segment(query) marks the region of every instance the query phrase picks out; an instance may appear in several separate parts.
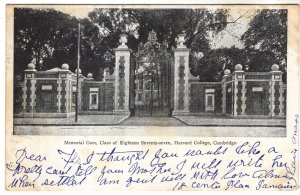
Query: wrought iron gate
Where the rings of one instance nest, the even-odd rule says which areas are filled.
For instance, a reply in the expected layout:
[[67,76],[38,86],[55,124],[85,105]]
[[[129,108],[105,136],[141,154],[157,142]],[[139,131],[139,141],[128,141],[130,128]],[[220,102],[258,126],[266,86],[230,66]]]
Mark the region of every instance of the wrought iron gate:
[[153,31],[149,33],[148,42],[144,44],[140,43],[138,51],[134,56],[134,60],[132,61],[131,76],[131,97],[132,111],[133,115],[138,116],[169,116],[171,112],[171,58],[167,50],[167,46],[166,42],[160,44],[157,42],[156,33]]

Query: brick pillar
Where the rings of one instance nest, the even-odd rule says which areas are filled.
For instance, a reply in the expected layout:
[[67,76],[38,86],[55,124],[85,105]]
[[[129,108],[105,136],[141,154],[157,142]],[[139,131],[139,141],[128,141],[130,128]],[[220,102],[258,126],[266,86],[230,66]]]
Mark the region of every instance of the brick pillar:
[[177,47],[174,51],[175,60],[174,83],[174,108],[173,115],[188,115],[189,113],[190,90],[189,85],[189,78],[188,78],[190,74],[189,63],[189,55],[190,49],[187,49],[185,45],[183,44],[185,41],[184,36],[186,35],[182,34],[181,33],[178,37],[177,42]]
[[246,105],[245,104],[245,98],[246,100],[245,93],[245,75],[243,70],[241,69],[243,68],[242,65],[238,64],[235,66],[235,70],[233,73],[233,81],[234,79],[233,86],[234,86],[233,93],[233,115],[235,116],[239,115],[243,115],[245,112]]
[[229,75],[230,75],[230,71],[231,70],[227,69],[224,71],[224,75],[222,79],[222,114],[226,114],[226,95],[227,91],[226,90],[226,80]]
[[114,101],[114,108],[113,113],[116,114],[123,114],[128,115],[130,114],[129,107],[129,95],[130,63],[130,54],[131,50],[127,47],[126,42],[127,44],[127,35],[122,34],[121,36],[120,34],[120,40],[121,44],[118,48],[114,49],[115,53],[115,68],[114,72],[115,78],[114,88],[115,86]]
[[22,103],[23,111],[23,117],[34,117],[34,114],[36,110],[36,83],[35,74],[36,72],[35,65],[31,63],[29,64],[28,65],[28,69],[25,70],[24,82],[22,99],[23,99]]
[[269,94],[270,94],[269,99],[270,104],[269,105],[269,109],[270,111],[269,116],[273,117],[278,116],[282,116],[284,115],[283,108],[283,90],[282,75],[283,73],[279,70],[279,66],[275,64],[273,66],[272,64],[270,75],[271,73],[270,84],[269,82],[270,87]]

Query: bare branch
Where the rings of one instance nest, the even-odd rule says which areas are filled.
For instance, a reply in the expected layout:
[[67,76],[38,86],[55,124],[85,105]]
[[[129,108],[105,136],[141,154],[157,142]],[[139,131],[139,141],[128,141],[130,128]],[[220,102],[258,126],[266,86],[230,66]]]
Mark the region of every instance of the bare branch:
[[233,37],[237,39],[241,39],[239,37],[233,34],[227,29],[225,29],[226,32]]
[[227,24],[235,24],[233,23],[238,24],[236,23],[241,24],[237,22],[239,21],[237,20],[239,20],[245,16],[249,11],[248,9],[244,14],[240,15],[239,17],[232,21],[223,22],[219,22],[211,23],[203,27],[202,30],[203,30],[209,27],[220,24],[224,25]]
[[248,10],[243,14],[241,15],[236,19],[231,23],[235,23],[242,18],[248,13],[249,13],[249,10]]

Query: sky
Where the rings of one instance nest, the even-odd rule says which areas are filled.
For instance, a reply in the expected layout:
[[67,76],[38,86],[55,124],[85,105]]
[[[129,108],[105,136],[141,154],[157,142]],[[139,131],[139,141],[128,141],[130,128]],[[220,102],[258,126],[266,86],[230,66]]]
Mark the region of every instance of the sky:
[[236,23],[232,24],[228,24],[226,28],[215,36],[211,34],[210,35],[211,46],[213,49],[223,47],[230,47],[234,45],[235,46],[239,48],[243,48],[243,42],[239,40],[249,27],[249,23],[255,14],[255,10],[229,10],[229,14],[228,21],[233,21],[237,20]]
[[[243,43],[239,40],[246,30],[248,29],[251,18],[255,15],[255,11],[253,10],[230,9],[229,14],[228,21],[234,21],[242,15],[243,15],[236,23],[227,25],[226,29],[217,34],[214,34],[210,33],[210,37],[209,37],[212,50],[213,49],[224,47],[229,47],[234,46],[239,48],[243,48]],[[77,18],[83,18],[88,17],[88,13],[94,10],[97,6],[93,5],[88,5],[90,6],[85,6],[80,8],[76,7],[65,6],[61,6],[54,9],[56,9],[63,12],[68,14]]]

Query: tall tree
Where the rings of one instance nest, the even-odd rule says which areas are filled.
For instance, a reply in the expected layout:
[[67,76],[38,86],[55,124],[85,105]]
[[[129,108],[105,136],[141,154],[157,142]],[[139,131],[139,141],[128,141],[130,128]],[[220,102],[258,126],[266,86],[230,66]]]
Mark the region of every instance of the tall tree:
[[[99,67],[104,60],[105,56],[99,49],[101,44],[101,38],[99,35],[99,28],[88,19],[77,20],[76,18],[52,9],[29,9],[15,8],[15,47],[14,49],[15,73],[21,75],[29,62],[33,62],[36,66],[36,70],[45,70],[56,67],[60,67],[64,63],[69,63],[71,72],[75,70],[77,66],[77,49],[78,27],[79,21],[82,25],[81,32],[81,68],[84,74],[90,72],[94,72],[95,69],[100,69]],[[99,72],[96,76],[102,75]]]
[[[98,62],[96,60],[93,67],[97,69],[97,74],[96,79],[101,79],[103,70],[105,68],[109,68],[113,73],[114,65],[114,53],[113,49],[119,46],[119,35],[124,33],[128,35],[128,42],[129,48],[134,48],[137,46],[136,32],[136,28],[138,25],[133,14],[133,10],[119,9],[96,9],[88,14],[89,18],[84,21],[90,21],[91,25],[98,28],[97,39],[93,40],[95,44],[94,51],[97,56]],[[86,39],[93,39],[93,37],[87,36]]]
[[[15,54],[14,58],[16,67],[20,67],[24,68],[29,62],[33,61],[36,65],[36,70],[44,70],[57,65],[52,63],[60,60],[52,61],[53,56],[61,57],[70,55],[73,47],[76,42],[75,32],[77,21],[77,19],[61,12],[51,9],[43,9],[15,8],[14,13],[14,38],[15,46],[14,50]],[[23,59],[25,55],[27,59]],[[48,64],[44,61],[48,60]],[[43,65],[47,64],[47,66]]]
[[202,81],[212,82],[219,81],[222,79],[223,73],[225,69],[230,69],[228,70],[234,71],[234,68],[236,64],[245,64],[247,61],[246,54],[244,50],[234,47],[230,47],[232,48],[224,48],[214,49],[207,52],[203,55],[198,57],[200,58],[199,59],[195,59],[192,63],[194,64],[196,73],[193,73],[198,76],[200,77],[198,78]]
[[98,31],[103,38],[101,42],[102,47],[102,56],[105,52],[112,57],[107,59],[107,65],[113,70],[113,50],[111,49],[118,47],[119,34],[124,33],[128,35],[128,45],[133,51],[137,51],[138,45],[141,42],[145,43],[148,37],[149,31],[154,30],[157,34],[158,42],[166,42],[170,52],[176,45],[176,38],[179,34],[184,32],[186,35],[186,45],[191,49],[192,57],[202,51],[206,51],[210,49],[208,36],[210,31],[216,33],[225,28],[227,24],[234,21],[227,21],[227,10],[188,9],[96,9],[89,14],[90,20],[102,30]]
[[275,63],[279,65],[281,70],[285,72],[287,63],[287,9],[263,9],[265,10],[260,10],[258,14],[250,21],[249,28],[244,34],[242,38],[245,44],[245,49],[249,57],[249,71],[270,71],[271,65]]
[[[176,46],[176,38],[179,34],[184,32],[186,35],[186,46],[191,49],[191,61],[199,60],[199,54],[210,51],[209,38],[209,33],[217,33],[224,29],[228,23],[233,23],[237,21],[228,21],[228,17],[227,10],[187,9],[96,9],[89,13],[88,18],[79,20],[61,12],[51,9],[19,9],[15,9],[15,57],[16,67],[20,67],[20,70],[24,70],[26,65],[33,60],[38,70],[45,70],[53,67],[57,67],[64,63],[68,63],[72,72],[76,68],[77,34],[77,25],[79,21],[82,23],[81,44],[81,69],[85,75],[89,72],[93,72],[97,80],[101,80],[103,69],[109,67],[112,73],[114,66],[114,53],[113,49],[119,45],[119,35],[123,33],[128,34],[128,45],[135,53],[140,42],[146,43],[149,31],[153,30],[157,32],[159,42],[166,42],[169,52]],[[190,67],[195,69],[194,74],[199,76],[198,68]]]

